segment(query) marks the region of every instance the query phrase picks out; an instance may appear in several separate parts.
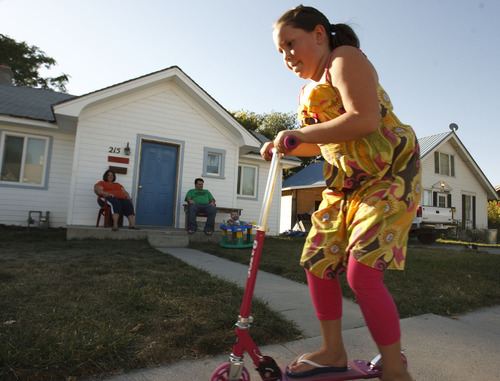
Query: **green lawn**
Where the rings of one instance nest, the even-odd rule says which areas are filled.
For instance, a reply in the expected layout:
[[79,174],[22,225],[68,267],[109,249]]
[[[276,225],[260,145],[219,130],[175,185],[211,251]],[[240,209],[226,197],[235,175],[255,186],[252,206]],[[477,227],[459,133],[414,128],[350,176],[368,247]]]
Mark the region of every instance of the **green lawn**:
[[[230,353],[235,337],[234,328],[243,294],[242,289],[194,268],[173,257],[151,248],[146,241],[65,241],[65,230],[31,231],[0,228],[0,380],[70,380],[116,374],[139,368],[162,365],[186,359],[201,358],[222,353]],[[295,340],[301,336],[299,330],[262,303],[254,302],[253,315],[259,317],[252,327],[252,336],[259,345]]]
[[[468,312],[476,309],[500,304],[500,256],[479,251],[467,250],[449,250],[441,248],[430,248],[422,245],[417,247],[408,247],[406,271],[386,271],[385,282],[396,302],[402,318],[428,313],[432,313],[447,316]],[[307,283],[303,268],[298,264],[305,238],[282,236],[278,237],[265,237],[259,269],[302,283]],[[215,244],[193,244],[189,247],[247,265],[252,249],[232,249],[222,248]],[[343,274],[340,278],[345,296],[354,300],[354,296],[348,286]]]
[[[0,380],[73,380],[94,377],[100,378],[141,368],[162,365],[186,359],[200,358],[230,352],[235,337],[234,328],[242,298],[242,289],[189,266],[178,259],[153,249],[144,241],[65,241],[65,229],[31,230],[0,227]],[[409,249],[406,271],[389,271],[386,275],[386,282],[398,305],[401,317],[432,313],[448,316],[500,304],[500,256],[473,251],[457,251],[419,247]],[[260,268],[298,282],[305,283],[304,271],[298,264],[304,238],[288,237],[265,237]],[[298,328],[255,300],[251,313],[258,318],[252,328],[252,336],[259,345],[295,340],[301,337]],[[190,247],[248,265],[251,249],[227,249],[215,244],[204,243]],[[353,297],[341,276],[346,296]]]

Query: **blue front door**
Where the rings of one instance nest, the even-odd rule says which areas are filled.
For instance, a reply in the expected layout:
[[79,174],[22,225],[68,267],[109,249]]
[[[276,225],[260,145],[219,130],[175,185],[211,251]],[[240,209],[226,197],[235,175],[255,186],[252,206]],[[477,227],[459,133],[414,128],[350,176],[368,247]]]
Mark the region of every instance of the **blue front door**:
[[140,162],[136,212],[136,224],[141,225],[164,226],[172,226],[173,222],[176,198],[175,198],[177,183],[178,153],[179,147],[174,145],[143,141],[141,148],[141,157]]

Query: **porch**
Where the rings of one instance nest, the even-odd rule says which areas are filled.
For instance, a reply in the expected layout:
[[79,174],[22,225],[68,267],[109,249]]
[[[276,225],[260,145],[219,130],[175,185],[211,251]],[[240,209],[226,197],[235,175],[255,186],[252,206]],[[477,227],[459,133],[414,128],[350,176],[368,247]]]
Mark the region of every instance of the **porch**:
[[152,247],[187,247],[190,242],[211,242],[220,243],[222,240],[222,232],[216,228],[212,235],[208,236],[200,228],[195,234],[188,234],[185,229],[178,229],[170,227],[144,226],[140,226],[141,230],[133,230],[128,228],[128,226],[121,227],[118,231],[114,231],[110,228],[90,226],[67,226],[66,236],[67,240],[95,239],[102,240],[147,240]]

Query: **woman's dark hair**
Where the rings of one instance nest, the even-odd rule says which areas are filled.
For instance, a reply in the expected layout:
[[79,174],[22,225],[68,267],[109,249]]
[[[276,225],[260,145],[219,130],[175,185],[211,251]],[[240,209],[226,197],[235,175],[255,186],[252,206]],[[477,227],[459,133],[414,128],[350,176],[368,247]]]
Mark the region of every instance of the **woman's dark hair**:
[[360,45],[359,40],[357,36],[351,27],[345,24],[331,24],[324,14],[312,7],[300,5],[284,13],[274,24],[274,29],[281,25],[288,25],[294,28],[302,29],[308,32],[312,32],[317,25],[322,25],[329,35],[329,40],[331,50],[343,45],[353,46],[359,49]]
[[112,173],[113,175],[113,182],[116,181],[116,175],[114,171],[109,169],[105,171],[103,175],[103,180],[106,181],[107,181],[107,177],[109,173]]

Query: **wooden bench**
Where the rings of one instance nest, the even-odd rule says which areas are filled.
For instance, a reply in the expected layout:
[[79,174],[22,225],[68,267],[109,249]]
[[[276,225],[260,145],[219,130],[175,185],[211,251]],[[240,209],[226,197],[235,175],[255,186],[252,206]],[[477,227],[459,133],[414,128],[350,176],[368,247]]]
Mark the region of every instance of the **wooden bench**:
[[[222,214],[228,214],[229,216],[227,219],[231,217],[230,216],[231,212],[235,210],[238,212],[238,215],[241,215],[242,208],[234,208],[222,207],[216,206],[217,215]],[[183,204],[184,208],[186,225],[186,229],[188,229],[189,223],[189,212],[188,214],[189,208],[189,204]],[[197,216],[202,217],[207,217],[205,213],[198,213]]]

